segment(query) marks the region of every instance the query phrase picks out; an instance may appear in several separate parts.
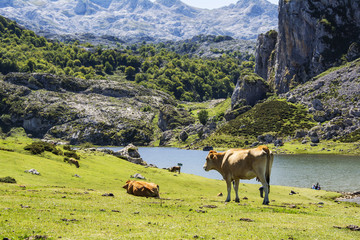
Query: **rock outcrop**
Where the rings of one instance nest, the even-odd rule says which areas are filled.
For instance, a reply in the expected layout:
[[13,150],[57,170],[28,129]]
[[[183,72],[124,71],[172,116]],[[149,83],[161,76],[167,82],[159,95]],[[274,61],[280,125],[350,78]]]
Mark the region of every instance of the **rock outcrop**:
[[181,128],[188,125],[192,124],[196,121],[195,120],[194,118],[190,116],[189,112],[184,109],[178,108],[176,108],[172,105],[166,104],[168,105],[163,105],[160,109],[158,124],[158,127],[163,131],[172,130],[177,128]]
[[294,138],[300,138],[309,137],[314,144],[322,140],[326,140],[333,139],[344,140],[349,136],[360,129],[360,77],[360,59],[358,59],[337,70],[329,71],[329,74],[323,74],[312,81],[307,83],[292,90],[285,94],[279,96],[285,98],[290,102],[302,104],[308,108],[310,113],[314,116],[314,120],[318,122],[318,126],[306,131],[302,130],[297,131]]
[[[305,0],[301,1],[289,0],[280,0],[279,5],[279,10],[278,35],[275,58],[275,64],[271,66],[274,72],[274,79],[272,80],[265,68],[266,59],[261,58],[257,58],[257,73],[266,78],[269,82],[273,81],[274,87],[278,93],[283,93],[287,92],[292,88],[309,80],[329,68],[335,66],[340,65],[345,59],[341,57],[345,56],[349,60],[353,60],[360,57],[358,47],[360,40],[360,2],[349,0],[325,0],[319,1]],[[272,46],[272,39],[268,39],[261,35],[258,41],[261,46]],[[259,49],[258,56],[272,56],[268,54],[270,48]],[[264,40],[270,43],[263,42]]]
[[27,133],[38,138],[57,139],[75,144],[90,142],[97,145],[125,145],[129,143],[140,145],[147,145],[154,140],[152,121],[159,112],[161,106],[175,104],[174,98],[162,92],[148,89],[131,83],[105,80],[84,80],[70,77],[41,74],[12,73],[5,76],[4,80],[0,80],[0,121],[3,131],[12,127],[23,127]]
[[275,48],[277,40],[278,33],[274,30],[270,30],[265,34],[260,34],[257,40],[255,56],[256,65],[255,67],[255,71],[258,75],[264,79],[268,79],[269,72],[269,68],[270,70],[274,64],[275,56]]
[[126,160],[133,163],[146,166],[147,164],[141,157],[138,151],[138,148],[132,144],[129,144],[124,148],[120,150],[113,153],[113,155]]
[[237,83],[231,98],[231,106],[232,110],[248,105],[253,106],[260,100],[266,98],[266,94],[270,91],[268,84],[261,78],[255,74],[247,74],[241,76],[237,82]]

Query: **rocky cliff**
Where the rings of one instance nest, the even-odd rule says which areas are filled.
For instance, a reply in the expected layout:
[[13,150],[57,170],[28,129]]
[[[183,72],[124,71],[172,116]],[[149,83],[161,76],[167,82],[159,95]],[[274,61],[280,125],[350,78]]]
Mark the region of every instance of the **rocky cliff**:
[[[271,64],[265,64],[271,61],[269,53],[273,48],[273,38],[265,38],[262,34],[258,40],[258,45],[265,46],[257,49],[257,67],[256,72],[271,82],[278,93],[283,93],[288,91],[292,88],[311,79],[313,77],[331,67],[339,65],[346,61],[350,61],[355,59],[360,56],[359,46],[360,42],[360,2],[349,0],[323,0],[319,1],[307,0],[302,1],[292,0],[280,0],[279,5],[279,17],[277,43],[275,49],[275,61]],[[270,70],[273,74],[267,74]],[[268,57],[267,61],[263,56]]]
[[141,86],[130,83],[106,80],[85,80],[62,76],[56,76],[48,74],[34,74],[12,73],[0,78],[0,125],[5,131],[12,127],[23,127],[27,133],[39,138],[57,139],[75,144],[89,142],[99,145],[124,145],[131,142],[135,144],[146,145],[154,140],[154,129],[158,129],[157,122],[152,122],[163,105],[174,105],[175,101],[167,94],[159,91],[147,89]]

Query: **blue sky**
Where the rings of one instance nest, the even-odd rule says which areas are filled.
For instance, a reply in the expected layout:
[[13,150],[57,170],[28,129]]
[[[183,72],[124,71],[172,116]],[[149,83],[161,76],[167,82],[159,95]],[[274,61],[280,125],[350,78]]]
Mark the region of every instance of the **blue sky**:
[[[217,8],[229,5],[232,3],[235,3],[239,0],[182,0],[182,2],[194,7],[210,9]],[[277,5],[279,0],[267,0],[270,2]]]

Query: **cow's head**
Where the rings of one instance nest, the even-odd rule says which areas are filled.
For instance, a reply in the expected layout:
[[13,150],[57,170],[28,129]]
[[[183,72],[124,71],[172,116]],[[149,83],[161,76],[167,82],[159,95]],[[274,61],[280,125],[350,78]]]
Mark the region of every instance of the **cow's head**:
[[124,189],[128,189],[128,188],[130,181],[129,179],[123,187]]
[[214,161],[216,161],[217,157],[217,152],[212,150],[211,150],[207,156],[206,159],[206,161],[203,167],[205,171],[210,171],[208,170],[214,169]]

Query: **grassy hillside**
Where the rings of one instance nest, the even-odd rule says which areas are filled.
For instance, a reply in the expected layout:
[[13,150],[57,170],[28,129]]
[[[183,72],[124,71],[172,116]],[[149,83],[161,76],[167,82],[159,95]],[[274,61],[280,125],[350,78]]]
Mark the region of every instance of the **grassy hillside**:
[[[32,141],[19,134],[0,141],[0,177],[10,176],[16,179],[17,184],[0,183],[0,237],[15,239],[24,239],[31,236],[41,236],[50,239],[131,239],[307,239],[358,239],[360,233],[344,228],[340,229],[333,226],[345,227],[349,225],[360,225],[359,206],[346,203],[337,203],[332,199],[340,194],[328,192],[277,186],[272,186],[270,197],[271,202],[269,206],[262,206],[258,191],[258,185],[248,184],[241,184],[240,189],[241,204],[233,202],[224,205],[225,197],[217,197],[218,192],[225,192],[225,182],[182,173],[176,176],[166,170],[142,167],[102,153],[78,151],[80,155],[80,168],[78,169],[63,162],[63,157],[48,152],[38,156],[31,155],[22,148]],[[121,188],[130,175],[140,173],[150,181],[159,184],[161,199],[134,197]],[[42,174],[38,176],[23,172],[33,167]],[[101,196],[106,193],[113,193],[114,197]],[[292,189],[299,194],[288,195]],[[81,178],[74,177],[77,173]]]
[[264,102],[256,105],[250,110],[242,114],[235,119],[228,122],[221,127],[212,135],[207,139],[203,141],[203,144],[218,147],[245,147],[257,140],[256,137],[265,134],[271,134],[278,137],[294,136],[293,135],[297,129],[309,129],[316,125],[311,116],[303,106],[290,103],[282,99],[269,99]]

